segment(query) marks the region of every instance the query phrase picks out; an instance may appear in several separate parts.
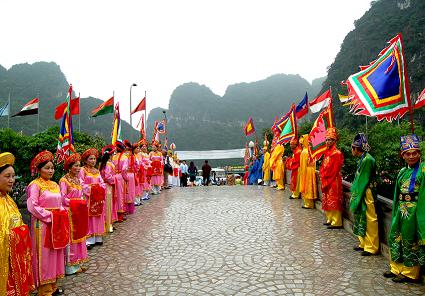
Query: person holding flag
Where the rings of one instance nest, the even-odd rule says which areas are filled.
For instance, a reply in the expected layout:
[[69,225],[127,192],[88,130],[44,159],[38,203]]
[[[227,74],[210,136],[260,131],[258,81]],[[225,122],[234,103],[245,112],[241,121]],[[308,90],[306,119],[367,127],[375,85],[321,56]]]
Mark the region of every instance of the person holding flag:
[[350,189],[351,193],[350,208],[354,215],[353,233],[359,237],[360,245],[353,250],[362,251],[361,256],[368,256],[378,254],[379,249],[378,219],[375,207],[376,193],[375,191],[376,185],[375,179],[376,175],[376,167],[375,160],[368,152],[370,149],[366,137],[363,133],[359,133],[355,137],[352,144],[352,152],[353,156],[360,158],[355,175],[355,177]]
[[402,136],[400,141],[401,155],[407,165],[401,169],[397,177],[395,187],[392,214],[392,221],[388,241],[388,245],[390,249],[390,270],[384,273],[384,277],[391,278],[395,282],[420,282],[420,266],[425,264],[425,165],[421,160],[421,154],[419,142],[419,138],[414,134],[410,135]]
[[326,130],[326,146],[327,148],[324,154],[324,158],[320,169],[320,173],[322,196],[322,207],[326,215],[326,223],[323,223],[328,226],[328,229],[339,229],[343,228],[342,219],[342,209],[343,197],[341,169],[344,162],[344,158],[342,152],[336,148],[337,134],[336,128],[333,127]]
[[312,158],[310,154],[309,144],[309,136],[310,135],[306,134],[301,137],[299,141],[302,147],[302,150],[300,156],[300,166],[298,171],[299,175],[299,189],[301,196],[303,200],[303,204],[302,208],[307,209],[315,209],[315,200],[317,197],[316,167],[316,161]]
[[287,158],[285,163],[287,170],[291,170],[291,174],[290,189],[292,193],[290,199],[297,199],[300,197],[299,186],[299,180],[300,174],[299,176],[300,159],[301,151],[302,151],[299,145],[299,140],[295,137],[291,139],[290,144],[291,149],[293,153],[292,157]]

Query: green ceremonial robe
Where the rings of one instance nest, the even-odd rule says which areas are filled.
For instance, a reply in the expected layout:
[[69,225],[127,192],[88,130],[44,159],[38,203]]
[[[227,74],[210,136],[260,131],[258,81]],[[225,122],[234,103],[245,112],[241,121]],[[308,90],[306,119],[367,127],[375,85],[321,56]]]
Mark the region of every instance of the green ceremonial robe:
[[375,189],[376,187],[375,177],[376,175],[376,165],[375,160],[368,152],[364,152],[362,156],[358,162],[358,166],[356,171],[354,180],[351,186],[350,210],[354,213],[353,234],[363,237],[366,235],[366,211],[367,209],[365,199],[367,189],[370,188],[374,199],[376,199]]
[[[394,195],[392,214],[392,221],[388,244],[390,248],[391,260],[398,263],[403,263],[405,266],[410,267],[425,264],[425,164],[419,161],[416,166],[418,167],[417,172],[416,179],[412,178],[415,168],[405,167],[401,169],[397,177]],[[410,196],[406,198],[406,193]],[[414,184],[410,185],[413,180]]]

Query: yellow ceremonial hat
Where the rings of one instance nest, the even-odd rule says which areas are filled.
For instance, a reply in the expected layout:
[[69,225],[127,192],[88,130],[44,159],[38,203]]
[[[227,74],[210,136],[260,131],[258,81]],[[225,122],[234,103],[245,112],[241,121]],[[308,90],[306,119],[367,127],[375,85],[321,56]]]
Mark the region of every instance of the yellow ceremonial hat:
[[8,164],[11,165],[13,165],[15,160],[15,156],[12,153],[6,152],[0,154],[0,167],[2,167]]

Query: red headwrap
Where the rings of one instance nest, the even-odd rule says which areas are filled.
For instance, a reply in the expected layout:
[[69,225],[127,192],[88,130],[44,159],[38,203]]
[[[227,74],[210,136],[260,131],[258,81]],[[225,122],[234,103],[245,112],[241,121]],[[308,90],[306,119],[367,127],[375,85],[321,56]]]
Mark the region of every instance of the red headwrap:
[[76,153],[73,153],[75,154],[71,154],[68,158],[66,158],[64,165],[64,170],[66,171],[70,168],[69,166],[74,163],[81,160],[80,154]]
[[99,154],[98,150],[94,148],[91,148],[87,149],[83,154],[82,152],[81,158],[82,160],[86,160],[89,156],[94,155],[97,159],[99,155]]
[[54,157],[52,153],[50,151],[44,150],[37,154],[32,160],[30,164],[30,169],[32,177],[36,172],[37,174],[38,170],[37,166],[42,163],[48,161],[53,161]]

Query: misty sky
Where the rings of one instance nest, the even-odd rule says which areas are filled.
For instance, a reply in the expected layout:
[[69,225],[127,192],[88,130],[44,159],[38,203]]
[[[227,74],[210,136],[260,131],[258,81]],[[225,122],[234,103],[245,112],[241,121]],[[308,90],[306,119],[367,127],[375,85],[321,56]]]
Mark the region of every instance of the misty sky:
[[[48,0],[36,1],[4,0],[0,2],[1,17],[0,22],[2,42],[0,49],[0,64],[7,68],[18,63],[42,61],[53,61],[59,64],[67,79],[83,97],[91,96],[106,100],[115,92],[115,96],[120,102],[122,117],[128,121],[130,84],[135,83],[139,84],[131,90],[134,108],[147,90],[148,110],[157,107],[167,108],[171,93],[178,85],[191,81],[206,85],[219,95],[223,95],[228,85],[236,83],[260,80],[277,73],[298,74],[310,81],[326,74],[327,67],[332,63],[346,34],[354,28],[354,20],[358,19],[370,8],[370,0],[269,0],[254,1],[246,0],[202,0],[106,1],[90,0],[56,1]],[[136,116],[132,118],[134,126],[138,120]]]

